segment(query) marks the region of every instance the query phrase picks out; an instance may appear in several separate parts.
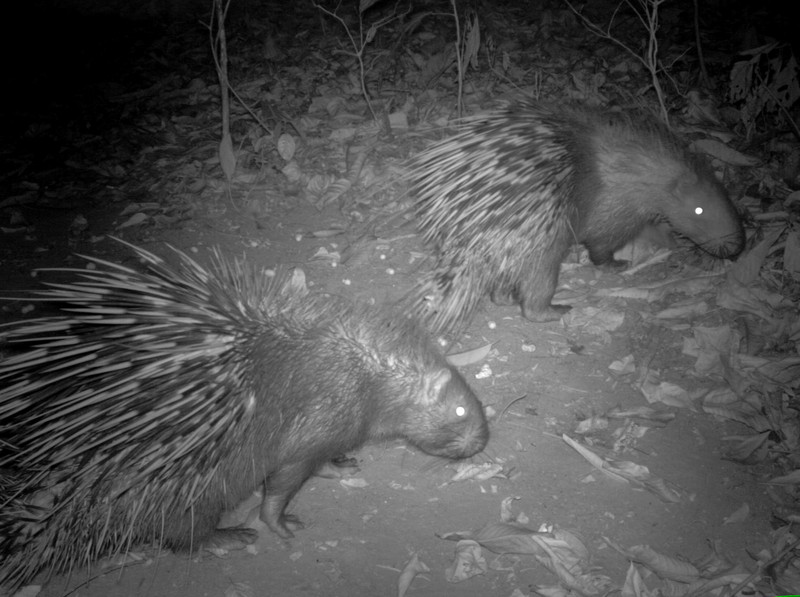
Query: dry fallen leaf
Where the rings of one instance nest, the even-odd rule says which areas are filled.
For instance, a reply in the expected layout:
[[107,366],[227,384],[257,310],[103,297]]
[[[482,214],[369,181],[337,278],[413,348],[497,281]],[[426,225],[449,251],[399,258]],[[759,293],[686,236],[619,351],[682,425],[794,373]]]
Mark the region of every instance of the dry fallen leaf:
[[750,510],[749,505],[745,503],[733,513],[723,519],[723,525],[728,524],[734,524],[746,520],[749,516]]
[[454,562],[445,570],[445,577],[447,581],[452,583],[461,582],[477,575],[485,574],[488,570],[488,566],[482,554],[481,547],[478,543],[472,540],[461,540],[456,545],[456,550]]
[[458,482],[470,479],[474,479],[479,481],[483,481],[498,475],[502,470],[502,465],[495,463],[487,463],[476,464],[478,463],[458,463],[456,466],[456,473],[448,482]]
[[648,590],[637,568],[633,562],[631,562],[627,573],[625,582],[621,590],[621,597],[654,597],[659,593],[655,593]]
[[612,461],[604,459],[585,447],[563,434],[562,439],[595,467],[611,479],[620,482],[626,482],[635,487],[647,490],[668,503],[677,503],[683,499],[684,492],[666,480],[651,474],[647,467],[628,461]]
[[641,406],[624,410],[618,407],[613,408],[604,415],[610,419],[619,419],[636,418],[645,420],[651,422],[656,423],[656,426],[663,426],[674,420],[676,416],[673,412],[659,411],[647,406]]
[[737,442],[726,450],[724,454],[725,459],[746,464],[754,464],[765,461],[769,456],[769,438],[772,432],[770,431],[761,432],[763,433],[747,436],[727,436],[722,438],[722,441]]
[[630,560],[642,564],[657,574],[661,578],[684,583],[689,583],[700,579],[700,573],[696,567],[690,563],[667,556],[657,552],[646,545],[633,546],[626,549],[605,537],[605,541],[613,548]]
[[481,361],[487,357],[493,346],[493,343],[489,343],[480,347],[466,351],[445,356],[448,362],[448,363],[456,367],[460,367],[476,363]]
[[398,577],[398,597],[404,597],[408,589],[416,576],[422,573],[430,572],[430,568],[423,562],[419,558],[418,553],[415,552]]

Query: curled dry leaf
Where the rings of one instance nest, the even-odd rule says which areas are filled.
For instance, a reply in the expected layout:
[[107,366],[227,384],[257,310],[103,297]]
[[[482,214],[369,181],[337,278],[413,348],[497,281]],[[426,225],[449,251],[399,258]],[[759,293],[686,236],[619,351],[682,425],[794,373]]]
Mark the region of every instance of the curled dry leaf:
[[700,579],[700,574],[697,568],[690,563],[658,553],[647,545],[633,546],[626,549],[604,536],[605,541],[613,548],[630,560],[642,564],[657,574],[661,578],[684,583],[691,583]]
[[766,258],[770,253],[775,242],[779,239],[783,232],[783,226],[776,226],[778,227],[766,228],[763,232],[764,236],[762,240],[753,247],[738,257],[736,261],[731,267],[729,271],[730,277],[741,285],[741,292],[747,292],[746,287],[757,280],[763,264]]
[[614,373],[621,375],[634,373],[636,368],[634,356],[630,354],[620,360],[618,360],[611,363],[608,368]]
[[771,359],[741,354],[737,358],[737,365],[743,368],[747,374],[762,383],[766,380],[787,388],[800,388],[800,356],[794,356],[778,359]]
[[488,566],[485,559],[482,555],[481,547],[477,542],[470,540],[462,540],[457,543],[456,548],[455,558],[452,564],[445,571],[445,577],[447,581],[452,583],[461,582],[477,575],[485,574],[488,570]]
[[308,294],[308,290],[304,271],[300,268],[294,268],[292,271],[291,278],[286,282],[285,286],[282,290],[283,294],[292,295],[296,294],[299,296],[304,296]]
[[279,154],[284,161],[288,162],[293,159],[296,152],[296,142],[293,136],[287,133],[283,133],[279,138],[276,144],[276,148]]
[[423,562],[419,558],[417,553],[415,552],[402,571],[398,579],[398,597],[404,597],[407,591],[414,579],[418,574],[429,572],[430,568]]
[[607,577],[588,572],[589,566],[589,552],[581,540],[574,534],[565,530],[555,529],[551,532],[542,532],[514,523],[490,523],[480,529],[470,533],[451,534],[442,538],[463,541],[470,541],[497,554],[519,554],[532,556],[541,564],[558,576],[561,584],[581,595],[594,595],[603,593],[611,583]]
[[566,588],[558,585],[547,586],[537,585],[532,587],[535,593],[543,597],[572,597],[572,592]]
[[674,503],[681,501],[684,493],[671,483],[651,474],[646,466],[641,465],[628,461],[609,461],[602,458],[590,450],[563,434],[562,439],[580,454],[596,468],[613,480],[627,483],[646,490],[656,495],[665,502]]
[[691,596],[700,595],[714,595],[719,594],[718,589],[725,587],[738,587],[738,591],[734,594],[738,597],[745,596],[765,597],[764,594],[756,590],[753,582],[755,579],[749,572],[731,572],[709,579],[698,580],[687,584],[685,590],[682,594]]
[[636,566],[631,562],[627,573],[625,583],[621,590],[622,597],[655,597],[655,593],[648,590]]
[[645,406],[641,406],[630,409],[623,410],[618,407],[613,408],[606,413],[607,418],[619,419],[634,418],[641,419],[656,423],[660,426],[666,425],[674,420],[676,416],[674,413],[656,410],[650,407]]
[[330,227],[325,229],[311,231],[311,235],[315,238],[330,238],[344,234],[345,232],[344,228],[334,225]]
[[694,148],[715,158],[736,166],[746,166],[751,167],[756,165],[760,160],[754,156],[747,155],[740,152],[715,139],[707,138],[694,140],[691,144]]
[[684,498],[685,492],[665,479],[658,477],[652,476],[642,482],[645,489],[658,497],[663,501],[669,503],[680,503]]
[[311,201],[317,209],[321,209],[325,206],[337,201],[352,188],[352,182],[344,177],[331,182],[328,178],[324,180],[320,177],[313,177],[308,186],[308,190],[313,192],[315,196],[320,198]]
[[710,577],[715,575],[732,569],[734,565],[722,552],[720,539],[716,539],[712,541],[708,541],[708,553],[694,562],[703,577]]
[[719,276],[715,274],[711,275],[696,276],[692,278],[678,277],[674,277],[664,282],[644,286],[648,291],[646,299],[649,303],[660,301],[671,294],[684,294],[688,296],[693,296],[703,294],[712,288],[716,283]]
[[601,575],[594,574],[588,570],[588,552],[581,542],[573,535],[565,531],[556,531],[552,537],[544,535],[536,535],[531,538],[546,553],[546,557],[537,556],[537,560],[557,576],[561,584],[577,594],[587,596],[604,594],[608,589],[611,583],[609,578]]
[[458,482],[470,479],[474,479],[478,481],[484,481],[497,475],[502,472],[502,465],[494,463],[458,463],[456,466],[456,474],[448,481],[449,483]]
[[579,422],[574,431],[577,435],[584,435],[607,429],[609,424],[608,418],[596,415]]
[[669,307],[655,314],[655,318],[660,320],[689,319],[696,318],[706,314],[709,309],[708,304],[704,301],[696,301],[696,302],[675,307]]
[[540,549],[528,539],[530,535],[545,534],[516,523],[499,523],[495,522],[486,525],[480,529],[473,531],[443,534],[441,538],[454,541],[469,540],[478,541],[483,547],[497,554],[505,554],[509,553],[522,554],[543,555]]
[[686,391],[678,385],[663,381],[657,384],[648,381],[642,384],[641,391],[649,403],[659,402],[669,406],[693,409],[694,407],[690,397]]
[[448,363],[456,367],[459,367],[474,364],[483,360],[487,357],[493,347],[493,343],[489,343],[477,348],[445,356],[448,362]]
[[344,487],[349,488],[366,488],[369,484],[365,479],[357,477],[347,477],[339,480],[339,484]]
[[777,477],[774,477],[768,481],[772,484],[787,485],[796,485],[800,484],[800,469],[796,469],[788,474]]
[[512,507],[514,501],[522,499],[520,496],[510,496],[502,500],[500,507],[500,519],[504,522],[508,523],[512,523],[517,522],[517,517],[513,514]]
[[[551,532],[542,532],[514,523],[489,523],[472,534],[472,538],[482,546],[495,553],[502,554],[510,553],[532,555],[537,558],[542,557],[546,558],[553,554],[565,566],[572,567],[588,561],[589,553],[582,541],[574,534],[568,531],[560,529],[555,529]],[[546,551],[543,546],[548,546]]]
[[325,247],[319,247],[312,257],[312,260],[317,261],[327,261],[335,264],[341,262],[341,254],[337,251],[330,251]]
[[764,431],[763,433],[747,436],[727,436],[721,439],[725,441],[736,442],[725,452],[724,457],[729,460],[745,464],[755,464],[766,461],[769,456],[769,438],[772,431]]
[[119,230],[134,226],[138,226],[143,224],[151,217],[142,211],[138,213],[134,214],[124,222],[120,224],[116,227],[116,230]]
[[768,432],[772,430],[772,425],[769,419],[763,415],[755,411],[752,405],[744,401],[737,401],[739,402],[722,407],[704,403],[703,410],[707,413],[725,419],[729,419],[743,424],[758,432]]

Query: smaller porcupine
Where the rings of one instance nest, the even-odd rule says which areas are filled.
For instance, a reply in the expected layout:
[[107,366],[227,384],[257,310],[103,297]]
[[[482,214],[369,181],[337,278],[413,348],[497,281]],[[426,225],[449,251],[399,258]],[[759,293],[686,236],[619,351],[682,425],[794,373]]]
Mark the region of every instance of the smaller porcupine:
[[297,284],[279,283],[237,261],[228,262],[215,253],[214,268],[207,270],[176,249],[181,266],[175,270],[153,254],[129,245],[150,266],[147,274],[91,257],[99,271],[79,270],[80,281],[53,285],[41,295],[64,306],[65,314],[0,327],[0,344],[24,350],[0,361],[0,584],[19,586],[40,570],[64,571],[155,538],[176,550],[253,542],[256,533],[249,529],[215,529],[221,514],[264,486],[261,519],[278,535],[289,538],[300,522],[284,512],[289,500],[320,465],[373,439],[403,438],[427,454],[457,459],[481,452],[489,436],[482,405],[456,370],[448,364],[416,324],[378,309],[354,306],[326,295],[307,295]]
[[529,100],[518,100],[493,113],[469,118],[458,135],[433,145],[413,158],[410,167],[418,226],[426,241],[438,251],[436,263],[407,299],[415,312],[423,316],[435,332],[450,331],[467,323],[487,292],[497,304],[520,303],[524,317],[534,321],[558,320],[569,307],[550,304],[557,285],[560,264],[572,243],[584,243],[594,264],[611,263],[614,252],[635,238],[650,223],[666,220],[672,228],[715,257],[734,257],[743,249],[745,237],[740,218],[723,188],[702,160],[689,154],[682,143],[664,127],[649,120],[633,121],[577,106],[553,106]]

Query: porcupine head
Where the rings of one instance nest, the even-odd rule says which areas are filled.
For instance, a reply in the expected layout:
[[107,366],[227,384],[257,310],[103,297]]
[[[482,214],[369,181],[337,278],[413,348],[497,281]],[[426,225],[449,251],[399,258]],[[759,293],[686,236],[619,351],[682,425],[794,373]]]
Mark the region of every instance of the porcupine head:
[[725,190],[710,172],[706,173],[704,165],[702,170],[692,169],[674,183],[674,196],[678,198],[676,210],[665,213],[674,229],[691,240],[707,253],[720,258],[731,258],[736,256],[744,249],[745,235],[741,221]]
[[595,132],[593,139],[597,170],[594,186],[591,190],[584,188],[578,194],[581,219],[579,238],[588,248],[593,262],[599,264],[611,261],[613,252],[635,238],[646,224],[666,220],[674,231],[686,237],[707,253],[719,258],[733,258],[744,248],[745,236],[741,220],[726,192],[702,157],[690,155],[674,136],[660,128],[631,128],[624,126],[600,126]]
[[[269,408],[257,416],[261,428],[254,437],[265,457],[265,493],[260,518],[279,536],[290,537],[293,529],[302,525],[284,511],[290,499],[317,468],[334,457],[358,448],[368,441],[402,438],[427,454],[454,459],[469,457],[482,450],[488,439],[488,428],[482,406],[459,373],[447,363],[415,323],[360,312],[347,314],[330,326],[315,326],[305,337],[295,338],[291,346],[281,334],[281,352],[264,350],[263,354],[273,355],[264,365],[260,383],[269,399]],[[274,380],[288,381],[275,388]],[[303,365],[302,375],[298,368],[299,362]]]

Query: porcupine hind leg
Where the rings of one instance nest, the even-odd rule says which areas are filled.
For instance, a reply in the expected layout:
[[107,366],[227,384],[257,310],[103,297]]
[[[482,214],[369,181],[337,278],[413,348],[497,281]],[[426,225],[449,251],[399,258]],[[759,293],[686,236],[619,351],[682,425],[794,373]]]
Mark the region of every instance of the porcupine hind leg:
[[490,290],[490,296],[491,300],[495,305],[502,306],[512,305],[521,303],[520,297],[516,284],[512,284],[506,281],[500,281]]
[[260,518],[272,531],[282,538],[290,538],[294,536],[293,531],[304,527],[303,523],[295,516],[286,514],[285,509],[291,499],[304,483],[317,469],[319,463],[306,460],[298,462],[285,464],[278,470],[271,474],[265,482],[264,496],[260,511]]
[[551,302],[556,290],[561,262],[568,249],[568,243],[556,238],[550,246],[541,247],[531,252],[523,262],[523,266],[517,288],[517,295],[522,311],[523,316],[530,321],[539,322],[558,321],[571,307],[567,305],[552,304]]
[[259,536],[256,530],[243,527],[216,528],[222,515],[223,508],[221,502],[200,500],[196,505],[185,512],[166,532],[164,544],[178,551],[183,551],[194,553],[207,549],[218,549],[229,550],[240,549],[255,542]]

